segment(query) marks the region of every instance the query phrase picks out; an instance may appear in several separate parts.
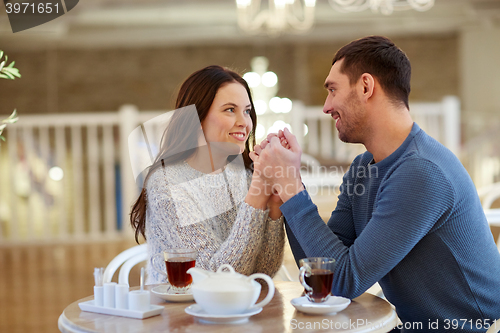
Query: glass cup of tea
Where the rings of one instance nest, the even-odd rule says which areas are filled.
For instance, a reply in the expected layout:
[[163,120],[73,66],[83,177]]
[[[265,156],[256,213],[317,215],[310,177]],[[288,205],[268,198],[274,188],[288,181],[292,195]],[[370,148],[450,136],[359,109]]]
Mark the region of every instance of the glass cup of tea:
[[299,262],[300,268],[299,279],[305,290],[306,297],[310,302],[317,303],[323,302],[327,300],[331,294],[331,292],[333,281],[333,277],[335,266],[335,259],[323,257],[302,258]]
[[[190,289],[192,281],[192,276],[186,272],[190,268],[195,267],[195,265],[197,254],[197,250],[191,249],[175,248],[173,249],[168,249],[161,253],[156,254],[151,257],[151,262],[152,268],[162,275],[166,276],[171,288],[174,293],[182,294],[187,292]],[[155,258],[161,257],[162,255],[165,263],[166,271],[158,269],[155,263]]]

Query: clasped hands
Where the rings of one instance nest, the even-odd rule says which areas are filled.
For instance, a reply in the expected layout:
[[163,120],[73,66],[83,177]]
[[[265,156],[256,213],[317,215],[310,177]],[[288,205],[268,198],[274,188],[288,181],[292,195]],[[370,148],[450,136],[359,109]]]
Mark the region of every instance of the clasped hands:
[[286,202],[289,199],[304,189],[300,175],[300,167],[302,151],[294,135],[286,128],[276,133],[269,134],[267,138],[254,147],[254,152],[250,152],[249,156],[254,163],[254,170],[252,183],[255,181],[263,186],[267,193],[272,193],[269,204]]

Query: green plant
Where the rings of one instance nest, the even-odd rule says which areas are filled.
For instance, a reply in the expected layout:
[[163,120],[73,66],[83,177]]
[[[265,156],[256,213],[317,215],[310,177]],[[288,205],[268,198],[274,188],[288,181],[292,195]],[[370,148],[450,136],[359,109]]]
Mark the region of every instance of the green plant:
[[5,141],[5,137],[2,136],[2,133],[7,124],[15,123],[18,119],[16,108],[9,117],[1,121],[0,126],[0,140]]
[[[6,66],[8,59],[5,55],[5,60],[1,61],[4,54],[2,50],[0,50],[0,78],[13,80],[17,77],[20,78],[21,76],[18,69],[14,67],[15,61],[13,61],[8,65]],[[4,141],[6,140],[2,135],[4,128],[9,124],[15,123],[18,119],[16,108],[9,117],[5,119],[0,122],[0,139]]]

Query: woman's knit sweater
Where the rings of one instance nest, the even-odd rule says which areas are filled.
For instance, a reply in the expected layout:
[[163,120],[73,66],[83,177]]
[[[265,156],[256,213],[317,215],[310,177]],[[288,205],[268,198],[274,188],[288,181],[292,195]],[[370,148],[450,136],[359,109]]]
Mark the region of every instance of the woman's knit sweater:
[[[238,272],[248,275],[259,272],[274,276],[279,269],[283,260],[284,237],[283,216],[275,221],[268,217],[269,212],[254,208],[244,202],[252,176],[251,172],[243,167],[240,159],[236,159],[221,172],[213,174],[206,174],[193,169],[186,161],[156,169],[146,182],[147,200],[146,235],[150,257],[169,248],[192,248],[198,250],[196,266],[205,269],[215,271],[222,264],[230,264]],[[147,267],[148,284],[167,282],[165,277],[152,269],[150,260]],[[155,260],[155,266],[164,270],[165,266],[159,260]]]

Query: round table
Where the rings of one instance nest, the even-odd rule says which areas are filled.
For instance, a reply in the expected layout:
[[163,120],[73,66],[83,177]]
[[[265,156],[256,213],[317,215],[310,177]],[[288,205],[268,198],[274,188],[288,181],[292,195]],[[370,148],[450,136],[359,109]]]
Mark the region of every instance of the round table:
[[[397,325],[397,317],[395,311],[388,302],[376,296],[366,293],[354,299],[346,309],[334,315],[309,315],[297,311],[290,302],[293,298],[300,297],[305,289],[297,282],[291,282],[275,281],[276,291],[272,301],[264,307],[262,312],[251,317],[248,322],[241,324],[209,324],[201,322],[183,310],[194,302],[177,303],[167,302],[151,294],[151,303],[164,306],[164,310],[160,315],[141,320],[81,311],[77,303],[94,299],[92,295],[68,305],[59,318],[58,325],[61,332],[66,333],[99,332],[107,333],[156,332],[253,332],[353,332],[388,332]],[[264,288],[260,299],[268,292]]]

